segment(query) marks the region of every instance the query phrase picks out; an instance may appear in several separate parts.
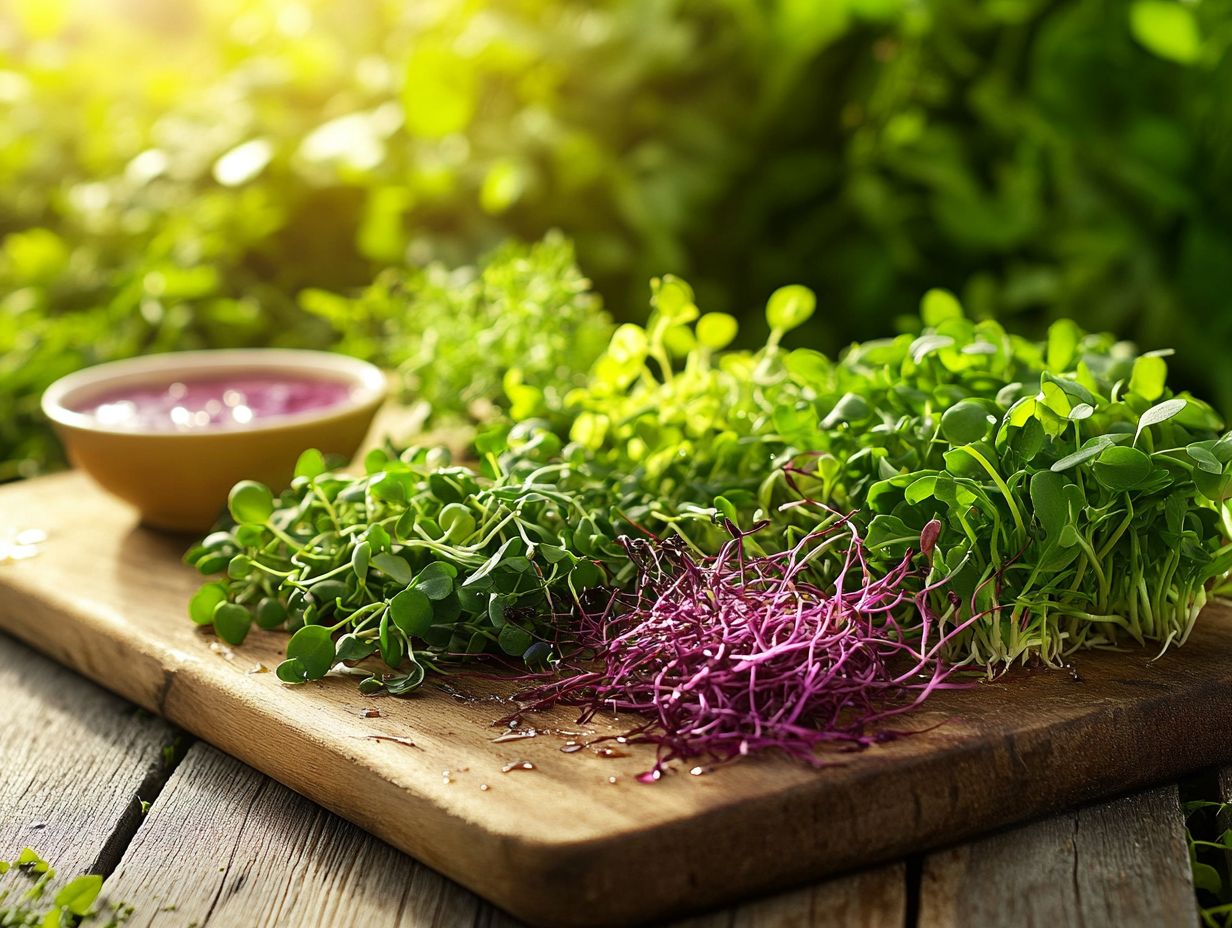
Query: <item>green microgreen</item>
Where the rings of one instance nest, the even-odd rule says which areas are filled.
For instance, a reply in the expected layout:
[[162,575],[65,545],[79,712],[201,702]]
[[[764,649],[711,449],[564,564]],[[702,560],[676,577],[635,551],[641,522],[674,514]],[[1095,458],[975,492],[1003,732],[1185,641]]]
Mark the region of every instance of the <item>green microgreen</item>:
[[[0,860],[0,876],[8,875],[7,879],[0,883],[0,926],[40,926],[44,928],[71,928],[95,913],[95,904],[103,886],[103,878],[98,875],[80,875],[58,887],[49,904],[45,901],[56,875],[55,869],[33,849],[28,847],[21,850],[14,862]],[[24,886],[16,881],[25,880]]]
[[351,476],[303,466],[291,487],[276,500],[267,488],[246,481],[232,492],[230,510],[237,527],[210,536],[188,553],[187,560],[207,573],[216,571],[226,554],[225,579],[203,585],[189,605],[194,621],[208,615],[220,639],[239,645],[254,622],[263,629],[284,627],[293,632],[276,676],[292,684],[323,678],[339,662],[367,666],[372,674],[361,683],[362,692],[410,693],[423,683],[425,669],[486,654],[508,658],[543,657],[536,644],[555,647],[558,635],[553,616],[568,611],[574,598],[605,579],[608,567],[621,561],[612,522],[587,510],[575,485],[581,481],[564,463],[543,463],[560,451],[560,442],[544,427],[530,423],[489,444],[482,469],[455,466],[439,449],[410,449],[399,454],[382,451],[368,455],[365,475]]
[[[934,290],[924,296],[916,331],[853,346],[836,361],[808,348],[787,348],[783,340],[815,311],[815,298],[802,287],[782,287],[766,304],[767,341],[758,351],[721,350],[736,332],[734,318],[700,311],[686,282],[666,276],[653,281],[649,322],[619,326],[583,384],[566,393],[558,410],[569,422],[566,437],[543,419],[489,425],[474,440],[475,466],[455,466],[440,448],[368,454],[363,476],[327,472],[308,454],[291,488],[278,499],[260,485],[244,482],[231,493],[232,529],[209,535],[188,556],[203,573],[227,577],[200,590],[189,609],[195,620],[211,614],[219,637],[236,644],[253,623],[297,633],[278,677],[295,683],[325,675],[346,638],[346,662],[387,665],[362,684],[365,692],[407,692],[422,680],[422,670],[483,655],[506,655],[537,665],[557,652],[575,599],[591,586],[632,576],[616,536],[644,532],[677,539],[698,557],[710,555],[729,537],[726,526],[770,525],[747,541],[753,557],[785,551],[816,528],[819,510],[850,514],[866,542],[870,568],[885,572],[928,536],[932,566],[927,596],[942,625],[964,628],[951,639],[948,658],[1000,668],[1035,656],[1054,664],[1081,647],[1154,642],[1160,649],[1185,640],[1204,602],[1232,565],[1225,502],[1232,493],[1232,441],[1208,403],[1168,388],[1163,354],[1136,355],[1131,346],[1061,321],[1041,343],[1010,335],[996,322],[968,320],[954,295]],[[810,580],[832,580],[839,565],[823,556],[809,565]]]

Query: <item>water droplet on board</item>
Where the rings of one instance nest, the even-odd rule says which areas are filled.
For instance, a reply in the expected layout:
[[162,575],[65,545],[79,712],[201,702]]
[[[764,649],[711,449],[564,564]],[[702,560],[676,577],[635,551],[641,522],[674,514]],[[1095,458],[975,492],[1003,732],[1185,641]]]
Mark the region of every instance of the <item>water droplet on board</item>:
[[560,747],[561,752],[566,753],[574,753],[583,749],[586,746],[582,743],[574,741],[569,741]]
[[508,773],[516,771],[532,771],[536,769],[535,765],[528,761],[515,761],[505,764],[502,768],[502,773]]
[[41,544],[46,541],[47,535],[42,530],[34,529],[28,529],[14,533],[0,536],[0,562],[24,560],[33,557],[39,553]]
[[712,772],[713,768],[711,767],[698,765],[692,768],[689,771],[692,776],[702,776]]
[[381,717],[381,713],[379,709],[375,708],[364,708],[359,710],[358,715],[361,718],[376,718]]
[[629,756],[627,752],[608,747],[595,747],[592,752],[597,756],[608,759],[621,758]]
[[618,782],[618,776],[609,776],[606,781],[611,785],[616,785]]
[[500,743],[525,739],[538,736],[538,731],[533,728],[529,729],[517,729],[511,730],[493,739],[493,743]]

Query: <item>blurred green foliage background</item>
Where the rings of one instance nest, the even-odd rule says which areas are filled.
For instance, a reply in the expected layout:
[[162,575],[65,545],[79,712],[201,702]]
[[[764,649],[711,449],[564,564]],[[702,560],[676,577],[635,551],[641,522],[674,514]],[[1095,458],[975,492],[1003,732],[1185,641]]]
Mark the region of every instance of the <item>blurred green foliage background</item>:
[[[887,334],[932,285],[954,288],[972,311],[1033,332],[1058,315],[1181,353],[1174,368],[1225,410],[1232,410],[1232,367],[1223,361],[1232,336],[1232,3],[1224,0],[178,0],[8,0],[0,9],[0,478],[36,472],[57,456],[36,412],[39,391],[56,376],[93,361],[170,348],[256,344],[357,347],[383,360],[415,353],[348,335],[327,295],[361,293],[389,265],[419,280],[416,299],[358,298],[383,308],[382,337],[407,342],[458,311],[456,299],[416,267],[470,263],[512,236],[529,242],[558,227],[576,242],[578,263],[616,318],[644,317],[647,277],[671,271],[692,281],[703,308],[747,316],[746,337],[758,340],[760,308],[774,286],[800,281],[821,293],[821,308],[803,340],[830,352],[853,339]],[[585,301],[569,271],[553,306]],[[542,272],[563,273],[555,245]],[[494,272],[500,287],[522,274]]]

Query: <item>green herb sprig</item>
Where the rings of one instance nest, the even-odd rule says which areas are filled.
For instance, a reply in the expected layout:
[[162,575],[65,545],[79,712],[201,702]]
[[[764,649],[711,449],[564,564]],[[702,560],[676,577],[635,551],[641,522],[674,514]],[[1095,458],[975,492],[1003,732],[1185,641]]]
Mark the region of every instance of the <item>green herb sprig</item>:
[[556,231],[535,244],[506,243],[473,267],[450,268],[438,263],[424,268],[388,268],[361,292],[350,298],[314,288],[299,295],[302,307],[329,323],[338,338],[337,349],[398,370],[403,400],[433,424],[489,420],[505,409],[517,420],[559,416],[565,392],[586,382],[586,371],[607,345],[613,326],[596,292],[577,266],[572,243]]
[[80,875],[60,886],[49,900],[47,895],[55,879],[56,870],[32,848],[27,847],[12,861],[0,860],[0,876],[12,873],[26,874],[30,882],[24,889],[0,883],[0,926],[37,926],[41,928],[70,928],[95,913],[95,903],[102,888],[103,878],[98,875]]
[[567,463],[546,463],[561,449],[558,439],[541,425],[527,424],[499,438],[486,437],[483,463],[477,469],[454,465],[442,449],[413,448],[396,455],[378,449],[367,456],[363,477],[328,472],[316,451],[302,455],[292,487],[277,500],[266,486],[251,482],[238,483],[230,495],[229,508],[235,527],[212,534],[186,554],[186,561],[208,575],[225,571],[225,579],[203,585],[188,608],[195,623],[211,625],[222,640],[239,645],[254,626],[293,632],[276,675],[287,684],[319,679],[338,663],[370,665],[369,658],[384,664],[385,671],[361,671],[361,692],[402,695],[419,687],[427,670],[481,655],[504,655],[537,666],[550,658],[559,642],[554,616],[569,612],[575,599],[607,578],[620,559],[611,522],[582,504],[570,487],[573,478]]
[[858,518],[876,566],[896,563],[934,519],[942,526],[933,556],[936,575],[952,577],[948,590],[934,592],[936,611],[955,622],[983,615],[958,641],[956,657],[999,668],[1034,655],[1055,663],[1079,648],[1129,642],[1184,642],[1212,586],[1232,567],[1226,500],[1232,491],[1232,439],[1208,403],[1167,389],[1167,352],[1138,353],[1109,335],[1087,335],[1070,321],[1056,323],[1043,343],[1011,336],[997,322],[968,320],[952,294],[932,290],[923,300],[918,331],[851,347],[837,362],[807,348],[785,350],[781,336],[814,312],[813,295],[800,287],[774,293],[765,313],[772,333],[760,351],[715,354],[712,331],[731,338],[735,320],[699,314],[686,283],[668,277],[654,283],[654,312],[645,328],[623,325],[594,369],[591,384],[568,397],[576,418],[570,435],[610,472],[628,474],[650,502],[650,518],[703,552],[713,550],[716,513],[736,521],[770,520],[784,548],[808,528],[808,508],[785,506],[802,494]]
[[[263,486],[241,485],[231,495],[236,528],[210,537],[189,556],[205,573],[227,570],[230,580],[205,587],[194,602],[192,615],[230,641],[241,640],[253,622],[295,630],[279,675],[290,682],[319,677],[338,660],[359,660],[378,650],[389,666],[411,668],[386,688],[414,689],[423,668],[496,650],[535,661],[553,653],[570,603],[602,567],[617,585],[629,572],[614,538],[625,531],[677,536],[703,557],[725,540],[724,519],[744,527],[770,522],[749,544],[753,555],[784,551],[817,526],[817,512],[853,513],[874,569],[890,569],[929,531],[933,569],[932,606],[943,622],[966,627],[953,641],[949,658],[997,669],[1035,657],[1054,664],[1080,648],[1154,642],[1161,648],[1185,640],[1201,608],[1232,567],[1227,500],[1232,493],[1232,439],[1208,403],[1168,388],[1166,352],[1138,355],[1129,344],[1058,322],[1043,343],[1018,338],[994,322],[968,320],[953,295],[933,290],[924,298],[917,331],[851,347],[838,361],[783,341],[817,309],[810,290],[782,287],[766,304],[769,337],[757,352],[724,350],[737,331],[732,316],[700,313],[688,284],[667,276],[652,283],[652,314],[646,327],[622,324],[580,388],[564,395],[568,445],[542,420],[486,428],[475,441],[480,469],[453,467],[434,450],[372,456],[364,478],[326,473],[318,456],[304,458],[295,486],[277,502]],[[819,582],[830,580],[840,565],[819,557],[809,568]],[[490,587],[494,570],[506,585]]]

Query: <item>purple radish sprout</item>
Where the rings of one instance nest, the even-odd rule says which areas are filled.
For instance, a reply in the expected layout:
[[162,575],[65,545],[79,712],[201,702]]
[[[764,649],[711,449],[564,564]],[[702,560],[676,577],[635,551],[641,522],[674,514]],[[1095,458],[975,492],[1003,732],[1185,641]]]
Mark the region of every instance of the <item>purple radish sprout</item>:
[[[939,584],[924,585],[911,553],[882,577],[870,573],[862,540],[849,518],[807,536],[785,553],[747,557],[742,533],[729,523],[734,538],[715,555],[696,561],[681,544],[657,539],[621,539],[638,572],[632,592],[614,594],[603,609],[581,611],[576,641],[594,660],[571,668],[569,676],[538,685],[520,696],[529,712],[556,704],[581,705],[583,723],[602,710],[636,713],[646,720],[625,735],[630,742],[655,744],[659,750],[655,766],[640,777],[645,782],[657,781],[671,761],[704,757],[719,763],[770,748],[820,767],[825,762],[815,750],[826,743],[856,750],[903,733],[869,730],[874,723],[916,707],[937,689],[948,687],[951,668],[940,660],[940,651],[957,629],[944,633],[926,598]],[[831,562],[846,542],[836,579],[824,588],[804,579],[811,562],[828,552]],[[935,527],[926,527],[920,546],[927,551],[936,537]]]

